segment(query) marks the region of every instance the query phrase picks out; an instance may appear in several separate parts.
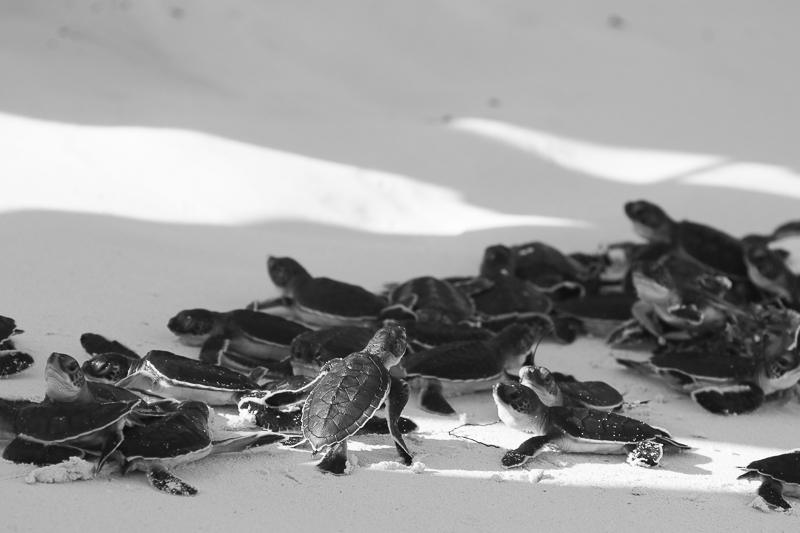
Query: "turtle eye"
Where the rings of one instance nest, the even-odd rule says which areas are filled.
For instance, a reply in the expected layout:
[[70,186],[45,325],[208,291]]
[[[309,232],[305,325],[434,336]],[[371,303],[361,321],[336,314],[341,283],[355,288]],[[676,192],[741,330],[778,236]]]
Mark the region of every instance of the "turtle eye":
[[795,357],[791,354],[783,354],[777,359],[776,363],[778,367],[784,370],[790,370],[796,366]]
[[71,373],[75,372],[78,370],[79,366],[77,362],[73,360],[73,361],[68,362],[66,366],[66,370]]
[[520,391],[516,389],[512,389],[514,390],[509,391],[507,395],[508,400],[511,402],[517,402],[523,399],[522,395]]

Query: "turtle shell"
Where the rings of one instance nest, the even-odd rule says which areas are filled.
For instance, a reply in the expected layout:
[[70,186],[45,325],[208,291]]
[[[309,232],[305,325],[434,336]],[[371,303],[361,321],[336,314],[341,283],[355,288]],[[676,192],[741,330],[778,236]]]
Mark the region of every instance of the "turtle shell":
[[127,461],[138,459],[161,459],[172,458],[211,449],[212,441],[208,427],[209,409],[205,403],[194,401],[188,401],[177,404],[167,404],[163,407],[169,410],[165,415],[153,418],[147,424],[134,426],[124,430],[124,439],[118,449]]
[[475,303],[470,297],[448,281],[429,276],[422,276],[407,281],[393,288],[389,295],[390,306],[398,305],[403,306],[411,310],[417,320],[427,322],[438,322],[450,324],[457,324],[471,320],[475,314]]
[[683,254],[704,266],[730,277],[738,279],[748,279],[747,267],[744,260],[744,248],[741,241],[719,230],[705,225],[687,221],[681,221],[677,226],[675,234],[676,244]]
[[451,342],[472,341],[486,341],[494,337],[495,333],[491,330],[462,324],[449,324],[412,321],[401,321],[401,323],[406,330],[411,344],[418,349],[426,349]]
[[800,450],[794,450],[790,452],[761,459],[752,462],[742,469],[748,471],[754,471],[785,483],[800,485]]
[[354,353],[346,358],[332,361],[328,372],[320,380],[309,395],[303,407],[302,416],[303,433],[315,450],[340,443],[360,429],[374,414],[388,394],[391,378],[389,373],[377,355],[365,353]]
[[252,342],[257,344],[268,343],[288,348],[292,342],[297,336],[311,331],[308,327],[293,321],[271,314],[240,309],[221,314],[220,320],[224,321],[224,329],[240,334],[242,339],[231,338],[232,341]]
[[251,390],[260,388],[253,380],[241,373],[215,365],[206,363],[181,356],[162,350],[152,350],[141,360],[130,368],[129,375],[143,369],[149,369],[160,377],[189,387],[195,386],[199,388],[222,390]]
[[536,290],[534,286],[527,282],[518,278],[509,276],[499,276],[491,280],[494,284],[488,289],[472,296],[477,311],[489,320],[495,317],[501,318],[505,316],[528,313],[535,313],[548,314],[554,305],[548,296]]
[[593,275],[586,267],[579,262],[567,256],[553,246],[540,242],[533,242],[511,247],[514,259],[514,275],[521,279],[528,280],[536,286],[546,289],[553,289],[565,282],[575,283],[581,286],[583,281],[588,279]]
[[324,277],[307,279],[295,287],[293,293],[293,306],[301,321],[309,324],[322,326],[341,325],[357,325],[366,324],[376,320],[387,303],[384,298],[358,286]]
[[631,309],[638,299],[636,295],[624,293],[609,293],[607,294],[591,294],[581,298],[577,298],[558,302],[555,307],[557,313],[577,319],[582,324],[583,328],[588,334],[600,337],[605,337],[613,330],[632,318]]
[[608,442],[635,443],[666,436],[664,432],[645,423],[619,414],[606,412],[583,408],[563,407],[556,406],[548,409],[550,424],[570,437],[582,439]]
[[677,353],[671,352],[654,355],[650,358],[649,363],[662,371],[674,371],[699,380],[706,379],[716,381],[733,381],[752,378],[758,370],[759,364],[755,359],[747,357],[739,357],[733,356],[721,357],[717,354],[699,353],[686,351]]
[[455,381],[466,381],[484,379],[500,374],[504,371],[504,358],[498,356],[492,347],[484,341],[466,341],[445,344],[404,357],[400,364],[408,377],[420,376]]
[[67,443],[77,443],[117,424],[123,418],[129,415],[141,401],[82,404],[33,404],[22,407],[16,417],[14,427],[17,434],[25,440],[46,444]]

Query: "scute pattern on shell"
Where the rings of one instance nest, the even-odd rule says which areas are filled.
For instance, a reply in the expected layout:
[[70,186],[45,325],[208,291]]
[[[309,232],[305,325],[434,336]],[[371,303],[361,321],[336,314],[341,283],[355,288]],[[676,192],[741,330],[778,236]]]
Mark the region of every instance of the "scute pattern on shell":
[[782,482],[800,485],[800,450],[769,457],[751,462],[745,469],[757,471],[762,474],[770,476]]
[[638,442],[653,439],[658,436],[665,436],[662,432],[637,420],[620,415],[593,410],[580,408],[552,407],[549,412],[551,422],[561,428],[568,434],[573,437],[595,440],[623,442]]
[[315,387],[304,404],[302,418],[304,436],[308,439],[315,450],[341,442],[354,433],[367,421],[371,418],[386,396],[390,382],[390,375],[376,356],[360,353],[356,353],[343,360],[333,363],[330,370]]

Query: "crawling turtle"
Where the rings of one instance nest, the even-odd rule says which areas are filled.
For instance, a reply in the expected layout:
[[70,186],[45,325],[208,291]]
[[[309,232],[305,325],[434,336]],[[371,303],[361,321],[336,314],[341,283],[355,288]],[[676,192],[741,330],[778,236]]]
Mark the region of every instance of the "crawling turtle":
[[211,405],[235,404],[238,399],[249,392],[260,388],[257,383],[245,375],[230,369],[184,357],[162,350],[152,350],[143,358],[130,367],[128,376],[117,382],[116,386],[162,398],[170,398],[178,400],[194,400],[203,401]]
[[617,358],[617,362],[645,374],[658,376],[671,388],[691,395],[693,400],[712,413],[725,415],[746,413],[758,409],[767,398],[794,387],[800,379],[800,352],[797,345],[795,331],[795,342],[784,351],[767,357],[752,357],[690,350],[672,351],[656,354],[646,361]]
[[739,467],[746,472],[737,478],[761,482],[757,491],[758,497],[752,504],[756,507],[761,507],[762,502],[767,505],[767,509],[781,512],[791,509],[791,505],[784,499],[782,495],[791,495],[800,498],[800,448],[786,453],[754,461],[745,467]]
[[643,200],[627,202],[624,208],[626,214],[633,224],[636,232],[651,243],[664,244],[669,247],[669,252],[694,263],[701,268],[727,277],[734,282],[748,282],[747,268],[744,261],[744,251],[741,241],[719,230],[706,225],[688,221],[675,221],[659,206]]
[[397,450],[406,465],[411,465],[412,457],[398,429],[398,421],[409,395],[409,385],[402,380],[390,375],[389,369],[400,361],[406,349],[406,332],[401,326],[387,326],[378,330],[365,348],[344,358],[331,360],[323,367],[303,407],[302,414],[302,430],[315,455],[322,450],[327,450],[325,455],[317,466],[320,471],[340,475],[347,474],[347,439],[361,428],[375,413],[382,403],[386,404],[389,429]]
[[[168,328],[177,335],[182,343],[189,345],[202,345],[199,360],[244,372],[248,372],[259,366],[266,367],[275,372],[290,373],[288,362],[290,354],[290,345],[294,338],[311,330],[303,325],[281,317],[255,311],[239,309],[223,313],[202,309],[188,309],[180,312],[169,320]],[[285,362],[283,370],[279,368],[281,362]]]
[[475,304],[477,314],[483,327],[497,331],[509,324],[532,315],[540,316],[549,314],[553,306],[551,299],[532,284],[514,275],[514,263],[511,249],[502,245],[496,245],[486,248],[481,264],[479,277],[455,284],[471,296]]
[[288,307],[300,322],[316,327],[321,327],[338,325],[373,326],[377,321],[380,313],[387,303],[385,299],[361,287],[325,277],[314,277],[294,259],[287,257],[269,257],[267,267],[270,278],[283,295],[278,298],[253,302],[247,309],[258,310],[279,306]]
[[307,376],[316,377],[324,364],[332,359],[341,358],[360,350],[369,343],[375,333],[375,329],[356,326],[332,326],[313,331],[303,333],[294,338],[289,347],[291,367],[295,375],[301,374]]
[[492,389],[493,385],[504,379],[507,371],[516,373],[530,353],[533,345],[539,335],[536,328],[523,324],[512,324],[487,341],[471,341],[446,344],[407,356],[400,364],[404,376],[414,388],[419,389],[417,400],[419,407],[428,412],[445,415],[456,414],[454,410],[444,397]]
[[131,416],[141,400],[127,402],[89,403],[34,403],[25,405],[16,410],[13,421],[13,433],[17,436],[6,447],[3,453],[3,458],[17,463],[56,464],[72,456],[82,457],[86,454],[99,456],[99,461],[95,468],[95,473],[99,471],[109,457],[123,441],[123,428],[131,422]]
[[519,466],[537,455],[548,445],[554,445],[564,453],[595,453],[602,454],[629,453],[629,462],[641,466],[655,466],[660,460],[664,444],[685,450],[690,447],[674,440],[667,432],[637,420],[617,414],[582,408],[562,406],[547,407],[530,387],[515,382],[503,382],[494,386],[493,395],[500,418],[507,426],[534,435],[514,450],[507,452],[502,459],[502,465],[507,468]]
[[604,382],[598,381],[579,382],[570,376],[552,373],[545,367],[523,366],[519,372],[520,382],[533,390],[544,404],[549,407],[556,406],[581,407],[609,412],[619,410],[623,404],[623,398],[620,392]]
[[0,315],[0,377],[4,377],[19,373],[33,365],[34,361],[30,355],[24,352],[15,349],[14,344],[10,337],[24,332],[17,328],[15,320],[11,318]]
[[388,294],[389,304],[383,311],[381,317],[387,319],[411,319],[423,322],[428,322],[448,324],[471,324],[475,318],[475,304],[472,298],[448,281],[430,276],[423,276],[408,280],[392,287]]
[[123,475],[135,470],[145,471],[149,482],[155,489],[168,494],[185,496],[197,494],[197,489],[172,474],[170,470],[179,465],[199,460],[211,454],[241,451],[248,448],[285,440],[285,436],[270,432],[259,432],[237,436],[224,440],[214,441],[209,427],[210,408],[204,403],[196,401],[164,402],[165,414],[143,425],[139,425],[125,429],[123,441],[118,448],[115,455],[122,465]]
[[79,363],[72,357],[64,353],[53,352],[48,358],[45,369],[46,389],[45,401],[53,403],[79,403],[133,401],[140,399],[137,395],[123,388],[104,383],[87,381]]

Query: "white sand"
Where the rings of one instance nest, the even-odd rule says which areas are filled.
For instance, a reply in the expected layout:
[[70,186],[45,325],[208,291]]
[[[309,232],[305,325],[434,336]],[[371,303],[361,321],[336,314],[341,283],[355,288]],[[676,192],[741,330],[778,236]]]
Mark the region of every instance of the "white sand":
[[[676,216],[715,224],[733,233],[764,232],[797,215],[796,174],[800,166],[797,94],[798,6],[762,1],[683,3],[570,0],[547,6],[520,1],[401,2],[106,1],[19,1],[0,1],[0,138],[6,148],[0,162],[0,240],[3,244],[0,313],[14,317],[25,332],[14,340],[38,362],[23,374],[0,381],[2,396],[41,398],[43,361],[54,350],[85,358],[77,339],[87,330],[115,338],[142,353],[157,347],[193,357],[197,350],[179,345],[166,328],[168,318],[184,307],[231,309],[274,293],[263,266],[267,254],[295,256],[312,272],[378,289],[384,283],[423,274],[449,275],[474,273],[485,245],[543,240],[567,250],[593,250],[598,243],[635,238],[622,213],[622,202],[642,196],[660,203]],[[543,344],[536,358],[551,369],[612,383],[631,401],[652,400],[630,410],[630,415],[665,428],[694,451],[665,455],[661,469],[628,466],[622,456],[542,454],[522,469],[505,471],[498,464],[503,451],[449,435],[462,421],[426,415],[410,404],[404,414],[419,422],[420,432],[408,438],[417,466],[398,469],[393,445],[384,437],[353,438],[351,452],[358,462],[349,478],[321,476],[307,452],[272,447],[235,456],[214,456],[175,470],[201,491],[196,498],[167,497],[151,489],[140,472],[123,478],[114,468],[80,483],[26,484],[33,467],[0,462],[4,528],[10,531],[101,530],[232,531],[238,529],[345,531],[492,531],[540,528],[560,531],[797,530],[797,516],[768,516],[750,507],[756,485],[736,481],[737,465],[800,446],[797,400],[731,419],[706,414],[687,398],[620,368],[600,341],[585,338],[570,346]],[[460,118],[489,120],[545,135],[558,150],[535,153],[450,126]],[[459,428],[456,434],[504,448],[513,448],[526,437],[496,424]],[[473,424],[490,424],[498,418],[489,393],[454,399],[453,404]],[[588,227],[550,225],[562,221],[587,221]],[[712,168],[684,164],[708,159]]]

